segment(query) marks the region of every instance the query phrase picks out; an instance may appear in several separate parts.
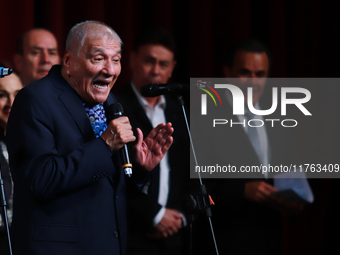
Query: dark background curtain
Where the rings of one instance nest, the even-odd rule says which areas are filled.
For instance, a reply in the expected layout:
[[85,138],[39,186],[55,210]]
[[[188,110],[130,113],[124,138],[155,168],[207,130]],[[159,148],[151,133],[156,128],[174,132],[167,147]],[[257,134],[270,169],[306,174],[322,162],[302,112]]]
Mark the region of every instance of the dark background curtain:
[[190,77],[211,77],[220,75],[220,57],[225,48],[237,40],[251,37],[259,39],[268,45],[272,52],[273,58],[272,77],[338,77],[340,63],[338,59],[340,55],[339,18],[340,3],[317,0],[282,1],[220,0],[211,1],[197,0],[175,0],[149,1],[127,0],[123,1],[101,0],[92,1],[82,0],[63,1],[25,0],[8,1],[0,0],[1,8],[0,20],[1,24],[0,57],[12,62],[16,38],[24,31],[33,27],[45,27],[55,33],[58,39],[60,52],[64,51],[64,44],[68,31],[74,24],[86,20],[97,20],[102,21],[113,27],[123,40],[124,44],[123,72],[119,84],[125,82],[129,76],[127,55],[131,48],[133,39],[141,28],[148,25],[159,25],[171,30],[179,43],[178,65],[174,77],[182,81],[186,80]]
[[[135,36],[142,27],[150,25],[160,25],[170,30],[177,39],[178,49],[178,64],[173,75],[173,80],[188,83],[190,77],[217,77],[221,75],[220,63],[223,51],[231,44],[240,39],[247,38],[256,38],[267,44],[272,52],[273,63],[271,71],[271,77],[338,77],[340,68],[340,23],[339,18],[340,2],[320,0],[277,1],[225,0],[206,1],[202,0],[156,0],[150,1],[128,0],[121,1],[107,0],[60,0],[56,1],[36,0],[0,0],[0,22],[1,26],[0,47],[0,59],[12,62],[16,38],[24,31],[33,27],[44,27],[55,33],[59,43],[59,50],[62,56],[67,33],[74,24],[86,20],[97,20],[107,23],[120,35],[124,43],[121,75],[115,87],[119,88],[129,80],[128,56]],[[310,180],[315,196],[314,204],[307,206],[297,220],[284,220],[284,254],[329,254],[337,245],[337,235],[333,233],[339,229],[339,210],[337,206],[340,186],[338,180],[320,179],[322,180]],[[318,125],[311,127],[308,133],[311,137],[325,136],[326,146],[331,146],[331,151],[338,152],[337,117],[338,108],[331,104],[332,115],[334,125],[325,127]],[[318,105],[325,106],[331,93],[337,97],[339,90],[324,91],[318,98]],[[299,139],[301,150],[307,150],[302,144],[307,141]],[[330,158],[337,159],[338,155],[334,153]]]

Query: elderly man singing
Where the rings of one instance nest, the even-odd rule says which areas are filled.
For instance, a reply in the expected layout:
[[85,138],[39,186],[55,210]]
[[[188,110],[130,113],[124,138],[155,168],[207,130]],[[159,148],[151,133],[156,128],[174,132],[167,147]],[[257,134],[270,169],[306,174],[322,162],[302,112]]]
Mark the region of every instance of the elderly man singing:
[[18,93],[13,107],[8,125],[8,146],[10,157],[10,164],[15,185],[14,197],[13,234],[13,254],[62,254],[83,255],[104,254],[125,254],[126,246],[126,232],[125,191],[126,187],[136,190],[136,196],[143,195],[138,188],[147,175],[160,161],[173,142],[171,123],[161,124],[154,128],[144,140],[141,130],[137,130],[138,136],[133,148],[132,161],[138,165],[138,172],[133,174],[132,179],[124,176],[118,151],[126,144],[135,140],[128,118],[120,117],[110,121],[107,117],[108,106],[118,103],[110,92],[121,71],[121,39],[108,25],[94,21],[87,21],[76,25],[70,30],[66,43],[66,49],[61,66],[54,66],[46,77],[31,84]]

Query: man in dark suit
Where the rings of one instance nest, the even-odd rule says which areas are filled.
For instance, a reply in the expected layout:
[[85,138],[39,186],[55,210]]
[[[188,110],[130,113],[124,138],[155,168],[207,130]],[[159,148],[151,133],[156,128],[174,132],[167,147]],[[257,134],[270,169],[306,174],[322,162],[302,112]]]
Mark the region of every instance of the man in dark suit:
[[173,98],[167,96],[145,97],[141,96],[141,89],[143,85],[154,83],[167,84],[176,65],[174,40],[169,32],[160,28],[151,28],[143,31],[136,39],[130,58],[130,66],[132,70],[132,80],[117,95],[117,100],[123,104],[125,114],[129,117],[132,127],[140,127],[144,134],[148,133],[154,126],[163,121],[170,121],[175,128],[173,145],[159,165],[152,171],[150,181],[142,188],[147,195],[142,200],[128,199],[128,234],[130,243],[128,249],[128,254],[184,254],[184,233],[182,229],[186,224],[186,220],[182,201],[186,190],[189,177],[189,142],[182,111],[179,103]]
[[[281,254],[282,250],[281,223],[281,213],[288,214],[294,213],[300,209],[300,205],[290,203],[274,195],[276,189],[273,185],[272,175],[267,175],[260,173],[245,174],[242,179],[207,179],[206,184],[215,204],[212,208],[215,233],[220,254]],[[293,135],[290,131],[277,124],[273,128],[270,122],[264,121],[265,125],[259,128],[237,124],[227,128],[223,126],[224,132],[218,142],[226,145],[223,150],[217,153],[216,158],[224,158],[231,165],[238,169],[242,166],[279,165],[288,165],[295,162],[296,156]],[[270,65],[268,51],[262,44],[254,40],[246,40],[236,44],[231,48],[226,57],[226,63],[224,67],[224,73],[227,78],[238,78],[227,81],[236,85],[242,90],[247,105],[247,88],[251,87],[253,92],[252,97],[252,103],[255,109],[268,109],[263,95],[267,80]],[[235,123],[247,123],[251,119],[265,120],[262,116],[252,115],[247,106],[243,115],[233,115],[233,100],[230,93],[222,96],[224,100],[223,117]],[[278,119],[271,114],[270,119]],[[210,246],[210,251],[213,252],[213,246]],[[210,238],[201,242],[206,243]],[[215,131],[219,133],[218,126]]]
[[[118,35],[107,25],[94,21],[87,21],[75,25],[69,32],[62,66],[54,66],[47,76],[27,86],[19,92],[13,106],[8,126],[8,145],[11,168],[15,185],[14,198],[14,210],[12,230],[14,254],[89,254],[126,254],[126,241],[125,180],[120,161],[118,151],[124,144],[135,140],[128,118],[122,117],[108,121],[106,115],[108,106],[117,102],[110,92],[120,73],[121,41]],[[134,148],[134,159],[144,171],[149,171],[157,165],[171,144],[173,130],[170,123],[158,125],[143,141],[142,132],[138,130],[138,141]]]

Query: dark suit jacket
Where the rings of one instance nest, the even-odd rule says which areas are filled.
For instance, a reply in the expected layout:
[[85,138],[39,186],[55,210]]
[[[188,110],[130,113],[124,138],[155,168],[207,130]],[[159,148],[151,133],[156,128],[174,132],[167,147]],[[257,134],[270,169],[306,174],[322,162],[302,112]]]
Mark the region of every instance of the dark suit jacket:
[[[262,173],[244,175],[248,178],[236,179],[208,179],[204,180],[207,186],[208,192],[212,197],[215,203],[212,207],[212,219],[220,254],[280,254],[281,250],[281,217],[278,208],[273,208],[269,205],[256,203],[246,200],[244,197],[245,183],[252,181],[266,181],[273,186],[273,179],[264,180]],[[223,149],[216,152],[216,159],[224,158],[230,165],[235,166],[240,170],[240,166],[259,166],[260,163],[246,133],[241,125],[235,125],[231,127],[227,125],[220,125],[220,128],[224,130],[223,136],[218,136],[219,141],[214,140],[210,141],[216,143],[225,144]],[[266,129],[271,153],[271,157],[269,163],[272,165],[285,165],[295,162],[296,157],[294,147],[294,139],[289,129],[281,127],[277,121],[274,127],[270,127],[271,123],[265,121]],[[211,242],[211,234],[206,220],[200,220],[196,229],[196,240],[200,240],[198,254],[203,254],[207,252],[213,252],[214,247]],[[229,120],[231,119],[235,122],[239,122],[236,116],[232,115],[232,109],[226,101],[225,107],[216,116],[222,116]],[[272,115],[271,118],[276,119]]]
[[[61,66],[54,66],[46,77],[27,86],[20,91],[16,97],[8,124],[8,129],[7,137],[11,168],[15,185],[14,196],[14,210],[12,230],[13,250],[15,254],[57,254],[83,255],[104,254],[125,254],[126,241],[125,182],[116,152],[112,155],[104,141],[100,138],[96,138],[84,109],[82,101],[78,95],[61,76]],[[107,99],[106,104],[116,103],[111,94]]]
[[[169,249],[174,249],[180,251],[184,241],[182,231],[168,238],[155,240],[146,237],[146,233],[152,229],[152,221],[162,206],[158,204],[159,182],[159,165],[151,173],[151,184],[148,191],[148,195],[138,199],[128,198],[128,220],[129,240],[128,251],[140,251],[142,255],[146,251],[155,253]],[[178,102],[171,98],[166,97],[166,103],[165,116],[167,122],[171,122],[174,128],[173,139],[173,143],[169,151],[170,176],[169,177],[170,186],[168,199],[166,207],[182,212],[184,212],[183,203],[184,196],[188,187],[187,185],[189,178],[189,142],[182,111]],[[129,83],[119,93],[115,94],[118,101],[122,104],[126,116],[128,117],[135,133],[138,126],[141,129],[145,137],[153,127],[150,122],[132,89]]]

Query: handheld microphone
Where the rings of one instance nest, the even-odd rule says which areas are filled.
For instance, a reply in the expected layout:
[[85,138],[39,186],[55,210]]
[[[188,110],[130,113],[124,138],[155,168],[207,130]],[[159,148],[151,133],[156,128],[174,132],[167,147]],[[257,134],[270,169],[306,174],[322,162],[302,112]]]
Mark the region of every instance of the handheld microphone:
[[180,95],[181,95],[189,91],[189,87],[188,85],[184,85],[177,83],[171,83],[169,84],[150,84],[142,86],[141,90],[141,94],[145,97],[154,97],[167,94]]
[[[128,149],[127,145],[125,144],[119,151],[122,163],[122,167],[124,171],[124,174],[131,178],[132,175],[132,164],[130,161]],[[119,103],[114,103],[116,104],[111,104],[108,108],[108,118],[109,122],[114,119],[124,116],[124,112],[121,104]]]
[[8,68],[0,67],[0,78],[2,78],[11,74],[13,71],[11,68]]

